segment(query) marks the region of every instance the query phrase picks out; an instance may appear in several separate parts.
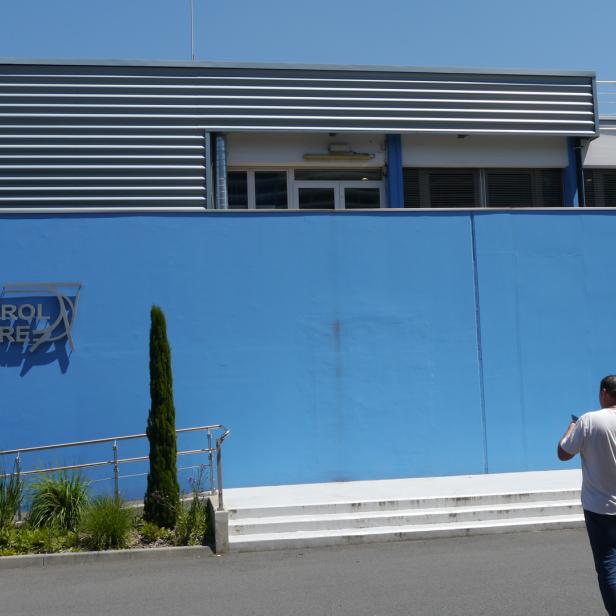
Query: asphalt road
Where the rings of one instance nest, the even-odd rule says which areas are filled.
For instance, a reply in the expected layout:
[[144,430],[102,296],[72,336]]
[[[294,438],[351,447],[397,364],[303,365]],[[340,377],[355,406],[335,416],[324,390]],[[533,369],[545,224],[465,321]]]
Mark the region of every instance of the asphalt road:
[[252,553],[194,559],[57,566],[0,572],[0,615],[5,616],[93,616],[108,615],[137,616],[204,615],[229,616],[421,616],[425,615],[480,616],[587,616],[604,613],[596,583],[588,541],[583,530],[515,534],[279,552]]

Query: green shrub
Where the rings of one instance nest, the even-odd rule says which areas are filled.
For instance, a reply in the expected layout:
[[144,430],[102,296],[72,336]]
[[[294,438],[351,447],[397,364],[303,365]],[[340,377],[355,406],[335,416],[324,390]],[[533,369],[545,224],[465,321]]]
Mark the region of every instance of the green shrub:
[[159,306],[153,306],[151,310],[150,351],[150,388],[151,404],[146,431],[150,445],[149,456],[150,468],[147,480],[147,488],[144,500],[144,519],[160,527],[173,528],[176,523],[176,519],[179,508],[179,486],[177,481],[175,415],[170,350],[167,338],[165,317]]
[[29,525],[34,528],[47,527],[55,527],[67,530],[74,531],[78,528],[81,516],[88,502],[87,485],[78,474],[70,476],[64,474],[54,477],[46,477],[35,482],[32,487],[32,499],[28,521]]
[[172,542],[174,537],[173,532],[168,529],[158,527],[158,526],[150,522],[144,522],[138,530],[143,541],[148,544],[158,542],[156,541]]
[[76,533],[56,528],[31,528],[25,525],[18,528],[7,528],[0,530],[0,556],[33,553],[50,553],[77,549],[78,542]]
[[0,528],[4,528],[11,526],[18,511],[23,497],[23,484],[15,474],[7,477],[0,477]]
[[121,549],[127,547],[130,541],[133,529],[134,515],[130,509],[124,508],[123,503],[120,499],[116,499],[109,497],[98,497],[86,509],[83,514],[80,529],[82,544],[89,549],[97,550],[112,549]]

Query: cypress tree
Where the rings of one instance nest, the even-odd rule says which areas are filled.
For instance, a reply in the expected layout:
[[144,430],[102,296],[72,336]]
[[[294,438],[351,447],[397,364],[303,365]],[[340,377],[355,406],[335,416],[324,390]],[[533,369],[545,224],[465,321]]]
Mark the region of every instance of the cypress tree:
[[179,486],[177,478],[176,452],[175,413],[173,394],[171,362],[171,353],[167,337],[165,316],[159,306],[152,306],[151,313],[150,346],[150,388],[151,404],[146,431],[150,448],[149,455],[150,467],[147,483],[147,489],[144,500],[144,517],[146,521],[152,522],[161,527],[171,528],[175,526],[179,503]]

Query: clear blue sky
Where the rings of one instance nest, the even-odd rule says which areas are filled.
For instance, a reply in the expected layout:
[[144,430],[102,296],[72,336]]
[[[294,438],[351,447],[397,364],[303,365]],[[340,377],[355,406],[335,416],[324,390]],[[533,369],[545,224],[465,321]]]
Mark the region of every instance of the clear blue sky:
[[[614,44],[615,0],[514,0],[374,0],[211,0],[195,0],[196,12],[197,59],[212,60],[496,67],[595,69],[600,79],[616,79]],[[160,59],[189,60],[189,0],[0,0],[0,57],[35,58]]]

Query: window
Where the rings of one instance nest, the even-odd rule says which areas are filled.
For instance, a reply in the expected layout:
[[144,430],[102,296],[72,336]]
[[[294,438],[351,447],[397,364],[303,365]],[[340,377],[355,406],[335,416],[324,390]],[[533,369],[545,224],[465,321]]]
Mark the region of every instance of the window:
[[381,200],[380,189],[381,188],[369,187],[348,186],[344,188],[344,205],[345,209],[375,209],[381,207],[380,200]]
[[584,169],[584,187],[587,207],[616,207],[616,169]]
[[228,201],[230,209],[288,209],[288,172],[284,170],[228,170],[227,177]]
[[512,208],[517,207],[561,207],[563,203],[562,169],[423,169],[405,168],[403,171],[405,207],[455,208],[494,207]]
[[405,207],[459,208],[467,208],[478,207],[480,203],[479,190],[479,174],[477,170],[469,169],[419,169],[403,168],[404,196]]
[[530,170],[518,169],[516,170],[489,170],[485,171],[487,187],[487,206],[511,208],[520,207],[559,207],[563,205],[562,171],[558,169],[538,169]]
[[298,187],[298,205],[299,209],[335,209],[336,205],[336,191],[334,187]]
[[228,205],[230,209],[248,209],[248,191],[247,172],[243,171],[232,171],[227,174]]
[[476,173],[472,170],[430,171],[424,174],[423,182],[420,182],[420,190],[428,195],[431,207],[438,208],[466,208],[478,206],[479,201],[477,188]]
[[420,198],[419,183],[419,169],[415,168],[403,168],[403,180],[404,202],[404,208],[417,208],[422,207]]
[[533,191],[531,175],[529,172],[503,170],[505,171],[489,171],[486,173],[487,185],[487,205],[490,207],[501,207],[505,208],[522,207],[531,207],[533,202]]
[[255,193],[255,205],[257,209],[286,209],[288,206],[287,191],[287,175],[286,171],[254,171]]
[[561,169],[545,169],[541,170],[536,170],[535,173],[541,173],[541,182],[543,203],[543,207],[562,207],[564,204],[563,181],[563,173]]

